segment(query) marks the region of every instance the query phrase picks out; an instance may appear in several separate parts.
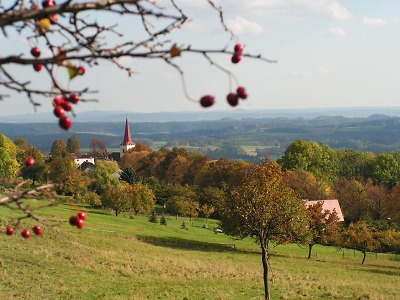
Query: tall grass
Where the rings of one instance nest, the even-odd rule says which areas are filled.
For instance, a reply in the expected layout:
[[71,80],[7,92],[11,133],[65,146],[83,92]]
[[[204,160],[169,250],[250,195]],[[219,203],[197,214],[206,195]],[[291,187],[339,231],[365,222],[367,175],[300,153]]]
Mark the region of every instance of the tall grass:
[[[88,218],[82,231],[67,225],[68,217],[76,212],[76,208],[66,205],[62,205],[43,212],[63,223],[55,227],[45,224],[43,237],[33,237],[26,241],[18,235],[10,236],[0,235],[0,299],[263,299],[263,294],[261,258],[258,246],[250,239],[236,240],[222,234],[214,234],[212,227],[217,226],[217,222],[209,219],[209,229],[202,228],[204,220],[187,221],[187,230],[180,229],[183,218],[167,217],[167,226],[148,222],[147,217],[124,215],[116,217],[103,210],[88,210]],[[339,251],[331,247],[315,246],[313,260],[307,260],[307,248],[294,245],[278,246],[271,250],[272,299],[400,299],[400,262],[392,259],[393,255],[369,254],[365,266],[361,265],[361,254],[347,250]],[[1,208],[2,231],[15,212]],[[30,227],[33,223],[29,222],[20,227]]]

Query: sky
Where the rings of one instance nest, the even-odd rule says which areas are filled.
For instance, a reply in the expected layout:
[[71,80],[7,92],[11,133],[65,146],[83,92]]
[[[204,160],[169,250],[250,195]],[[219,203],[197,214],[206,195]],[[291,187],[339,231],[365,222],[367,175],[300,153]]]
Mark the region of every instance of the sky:
[[[215,96],[216,104],[206,110],[323,108],[340,107],[383,107],[400,106],[400,1],[387,0],[214,0],[223,10],[226,24],[237,36],[240,42],[244,44],[246,53],[259,54],[278,63],[263,62],[245,57],[239,64],[231,64],[229,55],[216,55],[212,58],[233,73],[241,86],[245,86],[250,96],[234,109],[227,104],[225,95],[236,89],[236,84],[231,85],[227,75],[211,65],[201,56],[186,53],[173,59],[185,72],[186,87],[192,99],[198,99],[207,94]],[[138,112],[193,111],[202,110],[199,103],[190,101],[185,97],[179,75],[175,70],[161,61],[126,59],[126,63],[134,68],[136,74],[131,77],[109,63],[101,63],[98,67],[88,68],[85,75],[70,83],[73,88],[89,87],[99,92],[92,96],[100,101],[96,103],[79,103],[75,110],[77,114],[84,111],[121,111]],[[211,8],[206,0],[175,0],[193,21],[171,36],[173,42],[203,49],[214,49],[233,48],[234,43],[223,29],[216,11]],[[32,113],[33,109],[24,95],[13,95],[0,102],[0,115]],[[29,47],[17,35],[6,39],[3,35],[0,39],[0,52],[26,48],[23,52],[29,51]],[[44,75],[16,68],[15,72],[46,85],[49,80]],[[37,112],[47,112],[52,110],[51,99],[44,99]],[[127,19],[119,22],[121,30],[128,32],[133,31],[134,26]],[[168,0],[159,0],[160,5],[165,4]],[[4,89],[0,87],[0,93],[5,94]]]

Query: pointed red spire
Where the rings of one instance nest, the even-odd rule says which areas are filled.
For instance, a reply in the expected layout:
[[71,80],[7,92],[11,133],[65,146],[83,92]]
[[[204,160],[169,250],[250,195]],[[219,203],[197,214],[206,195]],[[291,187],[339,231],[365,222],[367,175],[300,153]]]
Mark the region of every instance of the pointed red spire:
[[125,130],[124,139],[121,145],[134,145],[133,141],[131,137],[130,129],[128,119],[126,118]]

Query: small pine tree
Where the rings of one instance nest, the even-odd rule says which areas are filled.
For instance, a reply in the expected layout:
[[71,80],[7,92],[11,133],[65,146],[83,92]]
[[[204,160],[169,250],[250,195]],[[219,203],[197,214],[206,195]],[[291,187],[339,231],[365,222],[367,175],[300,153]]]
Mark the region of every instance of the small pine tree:
[[164,212],[160,220],[160,224],[163,225],[167,225],[167,221],[166,220]]
[[181,225],[181,229],[185,229],[188,230],[187,226],[186,225],[185,221],[183,221]]
[[156,223],[158,222],[157,218],[157,214],[155,210],[153,210],[150,215],[149,218],[149,222]]

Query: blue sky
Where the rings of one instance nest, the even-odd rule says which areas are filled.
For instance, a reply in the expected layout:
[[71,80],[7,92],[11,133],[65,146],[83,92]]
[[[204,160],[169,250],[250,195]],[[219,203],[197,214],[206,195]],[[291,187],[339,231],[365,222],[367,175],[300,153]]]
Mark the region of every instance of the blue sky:
[[[237,65],[230,64],[230,56],[215,55],[216,61],[233,72],[241,84],[248,89],[249,98],[241,102],[238,108],[251,109],[388,106],[400,106],[400,1],[390,0],[245,0],[219,0],[215,2],[223,8],[227,25],[236,33],[240,41],[246,45],[245,51],[279,61],[275,65],[245,58]],[[111,64],[103,63],[97,68],[88,68],[86,75],[71,83],[76,88],[87,86],[100,92],[94,96],[100,103],[80,103],[76,109],[79,119],[79,112],[95,110],[145,112],[202,110],[199,105],[186,99],[183,93],[179,77],[176,71],[160,61],[141,60],[127,61],[139,73],[131,78]],[[232,48],[234,44],[220,26],[216,12],[211,9],[205,0],[176,0],[194,21],[171,37],[180,45],[190,45],[207,49],[220,49],[227,46]],[[230,110],[225,98],[230,89],[228,77],[201,57],[187,54],[174,59],[185,71],[188,91],[192,97],[198,99],[207,93],[216,96],[216,105],[208,110]],[[0,103],[0,115],[29,113],[33,111],[27,100],[18,94]],[[2,36],[0,43],[11,49],[19,49],[23,43],[18,37],[6,40]],[[34,76],[46,84],[45,75],[20,70],[22,76]],[[46,112],[52,109],[50,100],[43,100],[39,112]],[[121,25],[123,30],[132,30],[126,19]],[[168,0],[160,0],[161,5]]]

